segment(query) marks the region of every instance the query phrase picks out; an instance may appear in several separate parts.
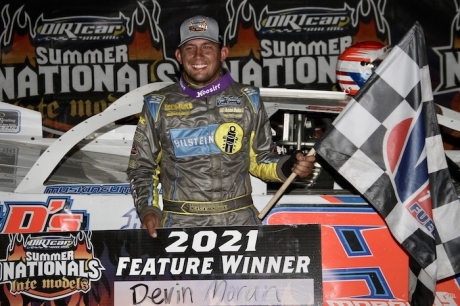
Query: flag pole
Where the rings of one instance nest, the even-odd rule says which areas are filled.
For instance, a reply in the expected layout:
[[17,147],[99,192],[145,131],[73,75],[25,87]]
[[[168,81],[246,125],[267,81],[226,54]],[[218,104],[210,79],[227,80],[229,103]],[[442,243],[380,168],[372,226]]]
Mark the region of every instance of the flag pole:
[[[258,218],[262,220],[268,212],[274,205],[278,200],[287,188],[297,176],[297,174],[293,172],[283,184],[280,188],[271,199],[259,214]],[[315,154],[315,150],[313,147],[307,154],[306,156],[311,156]]]

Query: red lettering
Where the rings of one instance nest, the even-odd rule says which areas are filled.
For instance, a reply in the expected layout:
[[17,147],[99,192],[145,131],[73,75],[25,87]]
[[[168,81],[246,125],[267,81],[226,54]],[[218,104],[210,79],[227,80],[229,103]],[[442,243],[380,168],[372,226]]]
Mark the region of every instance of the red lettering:
[[72,231],[76,231],[80,230],[81,224],[83,220],[83,216],[81,215],[65,214],[58,214],[51,216],[47,230],[49,232]]
[[3,232],[6,233],[19,233],[36,232],[42,232],[48,215],[47,207],[41,206],[35,206],[13,205],[9,205],[10,210],[9,215],[6,221]]
[[49,204],[49,212],[52,214],[59,211],[63,209],[66,202],[64,201],[66,200],[51,200]]
[[19,204],[13,203],[7,203],[9,212],[5,219],[5,223],[2,233],[22,233],[45,232],[77,231],[81,230],[82,225],[85,221],[85,216],[81,213],[73,213],[65,207],[68,202],[68,199],[58,198],[52,198],[50,197],[45,205],[41,205],[37,203],[29,203],[19,202]]

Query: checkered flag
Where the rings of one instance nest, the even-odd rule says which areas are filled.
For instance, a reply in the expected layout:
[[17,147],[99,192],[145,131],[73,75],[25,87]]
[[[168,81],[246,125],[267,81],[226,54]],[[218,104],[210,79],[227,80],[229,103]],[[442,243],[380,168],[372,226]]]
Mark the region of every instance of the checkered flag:
[[432,306],[434,301],[436,281],[460,273],[460,204],[449,173],[434,107],[423,29],[417,22],[397,46],[393,47],[388,55],[315,146],[316,152],[354,186],[384,218],[390,230],[399,243],[406,249],[410,256],[410,276],[409,293],[411,305],[423,305]]

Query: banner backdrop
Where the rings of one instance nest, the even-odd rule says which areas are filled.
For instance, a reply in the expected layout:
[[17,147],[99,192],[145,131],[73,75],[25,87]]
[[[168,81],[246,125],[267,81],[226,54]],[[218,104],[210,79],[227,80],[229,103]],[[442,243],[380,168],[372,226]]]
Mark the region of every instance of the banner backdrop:
[[[77,4],[54,0],[5,1],[0,8],[0,100],[38,110],[42,113],[46,135],[51,137],[61,134],[85,119],[102,111],[125,93],[149,82],[176,81],[180,68],[173,55],[178,43],[178,30],[182,21],[189,17],[200,14],[211,16],[218,20],[224,41],[231,49],[225,65],[235,80],[263,87],[277,87],[325,90],[340,90],[336,80],[336,68],[338,57],[346,48],[359,41],[373,40],[388,45],[395,44],[418,20],[425,31],[435,102],[459,111],[460,101],[458,93],[460,72],[458,53],[458,1],[451,0],[431,1],[390,0],[308,1],[287,0],[278,2],[240,0],[204,1],[153,0],[137,1],[80,0]],[[446,130],[446,141],[455,144],[455,132]],[[127,123],[137,120],[128,118]]]
[[226,227],[193,229],[158,229],[158,238],[152,239],[145,230],[91,231],[0,235],[0,277],[0,300],[2,305],[44,305],[49,301],[54,305],[202,305],[309,305],[322,306],[322,281],[320,225],[287,226],[283,225],[265,226]]

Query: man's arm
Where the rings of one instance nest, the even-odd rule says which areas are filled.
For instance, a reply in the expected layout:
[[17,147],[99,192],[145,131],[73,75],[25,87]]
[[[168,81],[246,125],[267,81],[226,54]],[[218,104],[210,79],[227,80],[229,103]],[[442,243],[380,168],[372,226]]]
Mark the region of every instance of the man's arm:
[[159,144],[159,137],[155,127],[155,121],[151,114],[149,109],[144,105],[136,130],[133,141],[133,145],[129,161],[127,173],[131,188],[135,208],[142,223],[142,227],[148,229],[149,233],[152,237],[156,237],[156,233],[155,228],[159,227],[162,213],[159,204],[159,194],[158,189],[160,169],[159,164],[161,157],[161,147]]
[[289,177],[292,172],[296,173],[299,178],[305,178],[310,174],[314,166],[315,156],[305,156],[299,151],[295,152],[292,156],[282,156],[274,152],[275,145],[272,139],[270,122],[264,106],[262,98],[259,95],[258,109],[255,109],[254,120],[254,131],[251,137],[251,173],[266,181],[284,181]]

